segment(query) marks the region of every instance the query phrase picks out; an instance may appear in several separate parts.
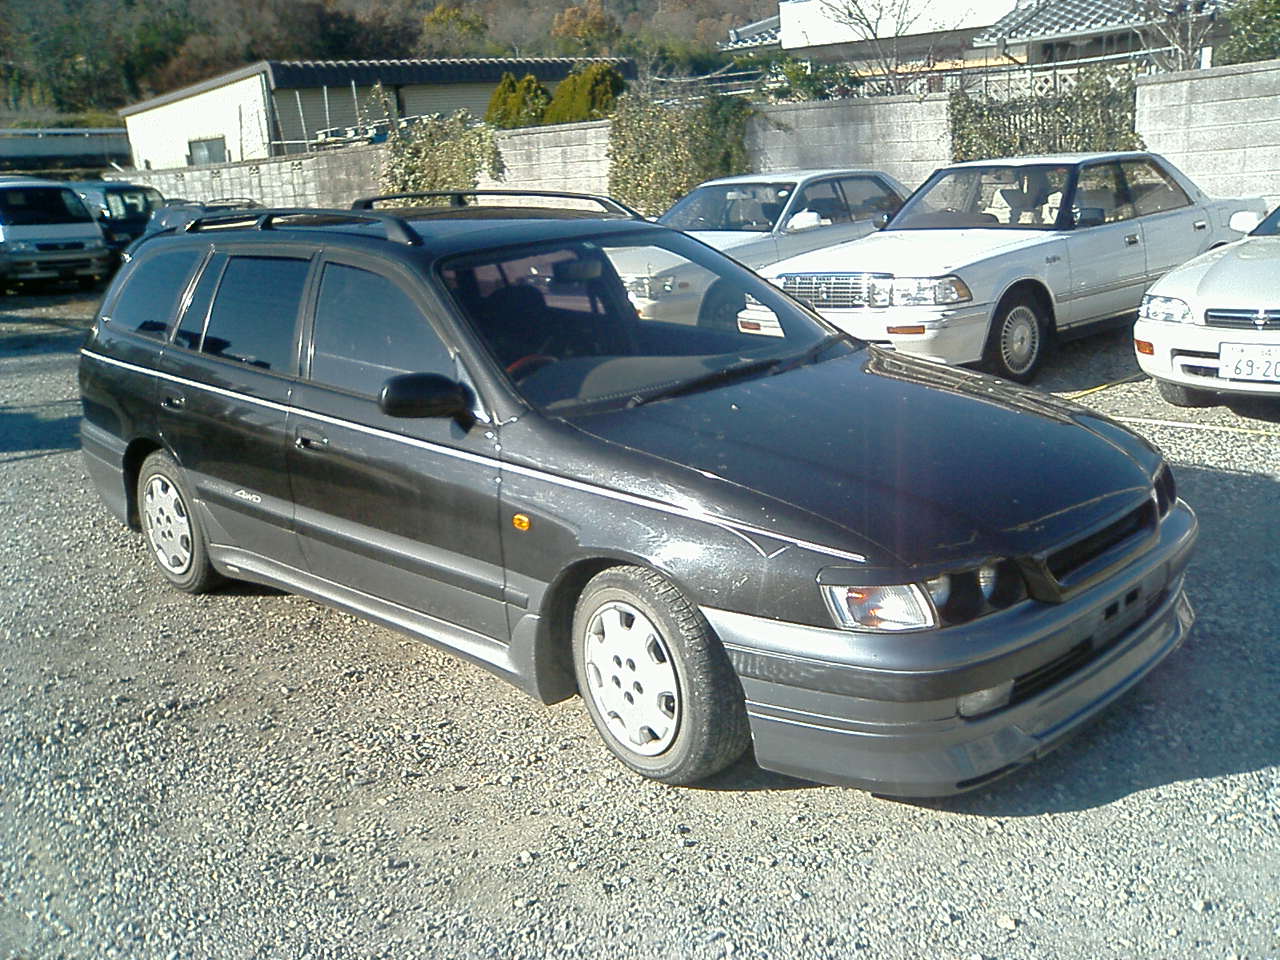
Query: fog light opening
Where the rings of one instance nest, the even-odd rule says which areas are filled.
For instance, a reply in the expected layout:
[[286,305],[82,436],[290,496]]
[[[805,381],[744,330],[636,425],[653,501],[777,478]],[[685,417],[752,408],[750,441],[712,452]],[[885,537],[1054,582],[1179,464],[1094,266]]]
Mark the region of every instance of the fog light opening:
[[961,716],[970,717],[976,717],[1000,708],[1008,704],[1014,683],[1012,679],[993,687],[973,692],[960,697],[957,702],[958,711]]

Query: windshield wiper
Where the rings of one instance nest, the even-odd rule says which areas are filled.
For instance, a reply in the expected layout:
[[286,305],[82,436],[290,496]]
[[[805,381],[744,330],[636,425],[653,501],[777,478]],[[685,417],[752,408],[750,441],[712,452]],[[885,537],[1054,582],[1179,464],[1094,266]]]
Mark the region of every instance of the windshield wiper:
[[800,354],[791,358],[785,358],[773,372],[774,375],[783,373],[801,366],[814,362],[824,352],[838,343],[848,342],[849,336],[843,333],[833,333],[825,336]]
[[785,362],[788,358],[769,358],[760,360],[752,360],[729,365],[645,395],[634,396],[626,406],[632,408],[655,401],[699,391],[727,382],[770,370]]

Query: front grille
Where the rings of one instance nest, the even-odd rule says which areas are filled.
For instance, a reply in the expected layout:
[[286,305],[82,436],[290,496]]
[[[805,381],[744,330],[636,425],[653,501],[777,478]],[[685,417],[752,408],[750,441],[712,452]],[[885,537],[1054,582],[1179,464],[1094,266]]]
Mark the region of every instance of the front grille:
[[784,291],[807,302],[817,309],[828,308],[859,308],[868,306],[868,281],[872,274],[858,273],[839,274],[784,274],[781,278]]
[[1139,537],[1144,538],[1154,533],[1157,522],[1157,507],[1154,499],[1145,502],[1116,521],[1091,534],[1052,553],[1045,560],[1049,571],[1060,584],[1065,584],[1074,574],[1104,554],[1117,548],[1129,540],[1134,540],[1134,550],[1138,547]]
[[80,250],[84,249],[84,243],[81,241],[68,241],[64,242],[42,242],[36,244],[36,249],[42,252],[50,252]]
[[[1280,309],[1262,310],[1220,308],[1205,310],[1205,325],[1213,327],[1239,329],[1280,328]],[[1258,319],[1265,321],[1259,325]]]
[[1085,640],[1073,647],[1064,654],[1017,678],[1010,695],[1009,707],[1020,703],[1051,687],[1090,662],[1097,653],[1092,646],[1091,640]]

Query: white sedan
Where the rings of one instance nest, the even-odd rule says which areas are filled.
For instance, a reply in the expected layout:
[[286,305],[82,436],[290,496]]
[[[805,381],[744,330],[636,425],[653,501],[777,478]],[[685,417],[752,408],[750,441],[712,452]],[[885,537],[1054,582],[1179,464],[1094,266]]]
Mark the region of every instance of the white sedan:
[[774,283],[808,302],[833,324],[860,338],[932,360],[955,364],[981,362],[999,375],[1022,382],[1029,382],[1042,362],[1052,335],[1074,336],[1101,322],[1134,314],[1148,285],[1171,268],[1240,234],[1229,227],[1230,216],[1239,210],[1266,211],[1262,200],[1213,200],[1160,156],[1143,152],[1056,155],[962,163],[936,171],[882,231],[856,241],[786,259],[760,272]]
[[1145,297],[1133,332],[1139,366],[1154,379],[1163,398],[1178,406],[1208,405],[1218,401],[1220,394],[1280,396],[1280,207],[1260,222],[1253,214],[1239,213],[1231,224],[1237,229],[1253,231],[1240,241],[1215,249],[1178,267],[1155,283]]

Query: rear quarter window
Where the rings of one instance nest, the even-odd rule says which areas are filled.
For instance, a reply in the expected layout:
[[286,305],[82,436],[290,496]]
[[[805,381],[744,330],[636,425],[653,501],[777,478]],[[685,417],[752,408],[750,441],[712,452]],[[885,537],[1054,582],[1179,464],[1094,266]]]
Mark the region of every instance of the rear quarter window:
[[128,277],[114,304],[109,319],[112,327],[155,339],[163,339],[180,301],[186,291],[192,274],[204,252],[196,248],[159,253],[140,262]]

